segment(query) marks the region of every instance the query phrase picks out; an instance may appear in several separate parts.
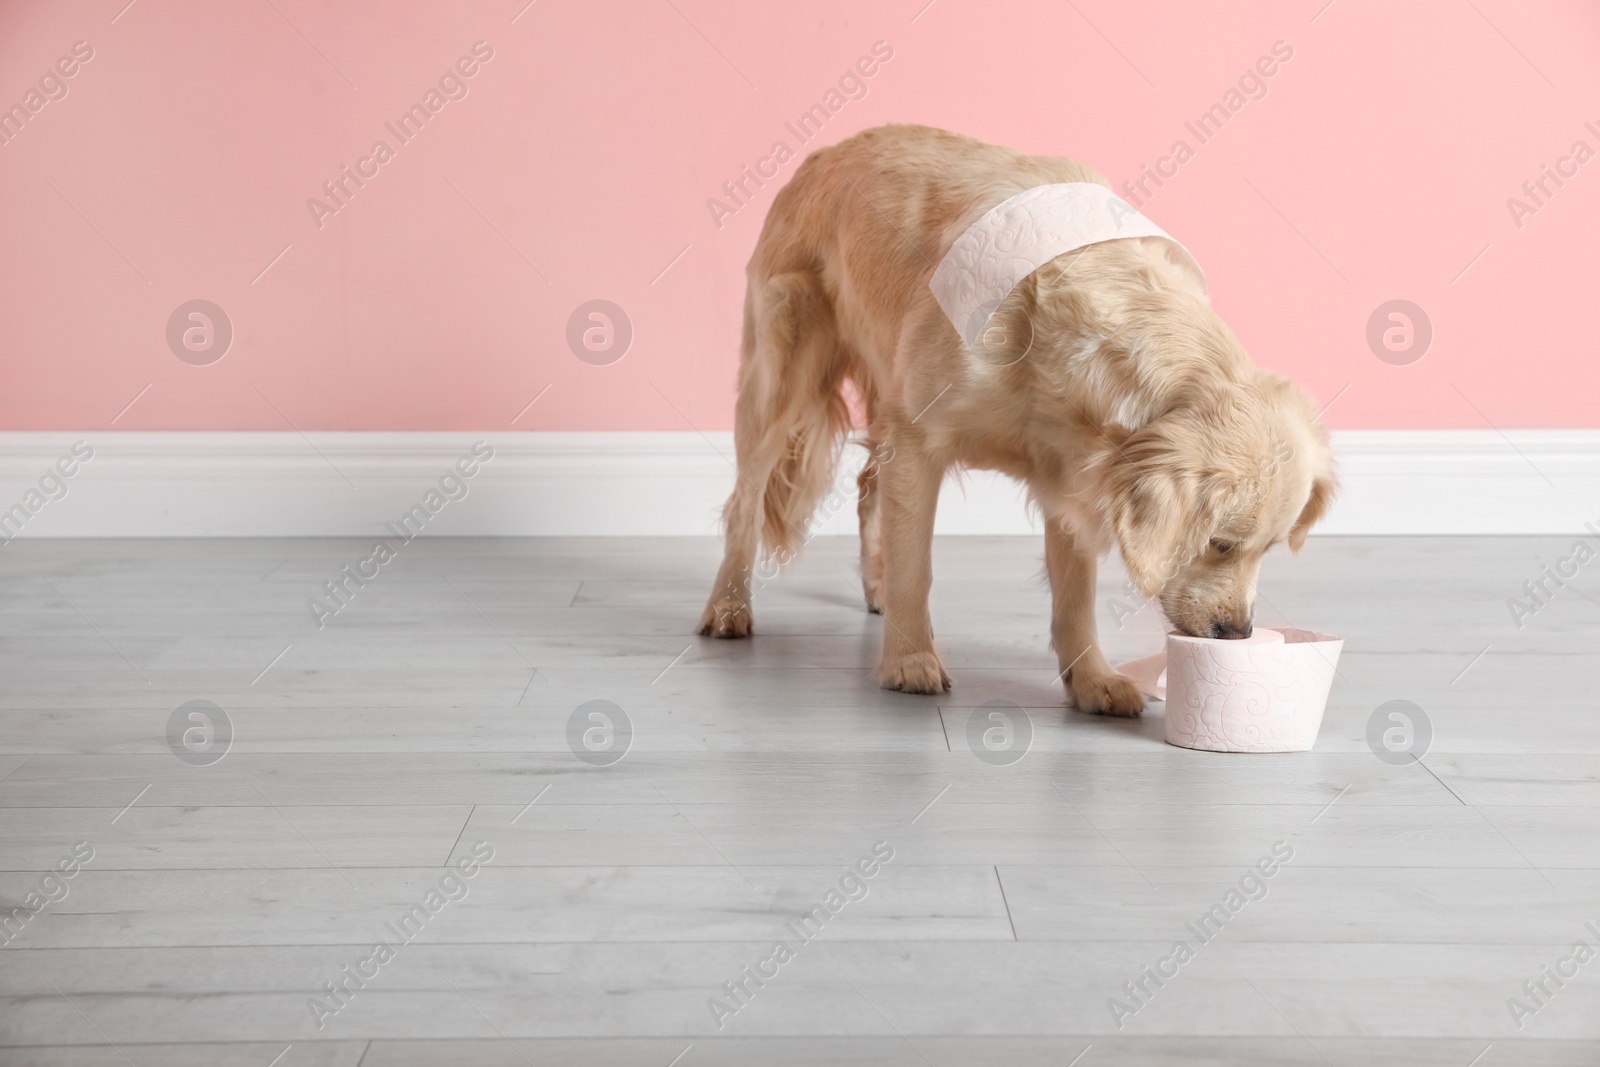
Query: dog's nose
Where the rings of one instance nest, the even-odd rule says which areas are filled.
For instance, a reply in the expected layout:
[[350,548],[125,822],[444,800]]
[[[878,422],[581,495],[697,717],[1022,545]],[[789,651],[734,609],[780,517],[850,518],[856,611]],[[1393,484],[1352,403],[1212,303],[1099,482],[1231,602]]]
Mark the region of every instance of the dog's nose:
[[1253,623],[1247,620],[1241,625],[1226,619],[1213,622],[1210,629],[1210,637],[1214,639],[1229,640],[1244,639],[1250,637],[1253,631]]

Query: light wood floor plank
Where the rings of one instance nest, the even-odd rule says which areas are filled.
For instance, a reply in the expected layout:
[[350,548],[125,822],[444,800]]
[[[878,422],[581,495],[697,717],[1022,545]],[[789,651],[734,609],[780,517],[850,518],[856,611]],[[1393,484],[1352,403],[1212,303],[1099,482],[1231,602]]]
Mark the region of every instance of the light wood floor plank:
[[[1167,1036],[1312,1038],[1472,1038],[1491,1044],[1520,1036],[1505,1007],[1505,999],[1571,942],[1536,945],[1383,944],[1231,942],[1224,931],[1119,1025],[1108,1005],[1125,983],[1170,951],[1172,940],[1078,943],[987,941],[934,942],[813,940],[719,1027],[706,1001],[771,951],[772,939],[751,942],[524,945],[406,945],[330,1019],[307,1005],[314,990],[371,951],[357,944],[311,950],[208,949],[248,986],[218,986],[203,969],[176,986],[101,993],[104,968],[140,969],[155,950],[58,951],[51,969],[29,968],[30,993],[0,997],[0,1044],[93,1043],[98,1037],[79,1010],[113,1042],[145,1042],[179,1031],[193,1041],[355,1039],[542,1037],[763,1037],[1026,1036],[1144,1037]],[[1554,995],[1524,1027],[1538,1040],[1600,1040],[1600,985],[1574,981]]]

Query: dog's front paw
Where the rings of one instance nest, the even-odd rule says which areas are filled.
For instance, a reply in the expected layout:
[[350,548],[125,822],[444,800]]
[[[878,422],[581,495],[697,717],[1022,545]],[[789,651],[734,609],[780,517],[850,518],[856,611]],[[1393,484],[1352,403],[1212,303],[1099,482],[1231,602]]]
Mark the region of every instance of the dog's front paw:
[[937,694],[951,689],[951,681],[936,652],[930,651],[894,656],[886,655],[879,668],[880,683],[883,688],[917,694]]
[[731,596],[715,597],[708,603],[701,619],[699,634],[703,636],[711,636],[721,639],[734,639],[747,637],[753,630],[753,618],[751,608],[747,602]]
[[1142,714],[1145,696],[1129,677],[1112,673],[1098,676],[1073,676],[1067,686],[1078,709],[1086,713],[1118,717],[1136,717]]

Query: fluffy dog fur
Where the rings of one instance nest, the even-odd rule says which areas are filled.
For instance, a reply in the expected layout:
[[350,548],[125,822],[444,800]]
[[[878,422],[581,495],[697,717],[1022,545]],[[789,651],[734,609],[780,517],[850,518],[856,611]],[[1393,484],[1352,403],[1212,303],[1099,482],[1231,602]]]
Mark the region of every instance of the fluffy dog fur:
[[974,354],[933,300],[927,281],[953,240],[988,209],[1025,189],[1047,183],[1106,181],[1090,169],[1069,159],[1030,156],[925,126],[883,126],[812,154],[775,198],[749,266],[736,419],[738,480],[725,510],[726,554],[701,622],[701,633],[734,639],[751,633],[751,575],[758,551],[792,554],[832,476],[852,419],[842,390],[851,382],[862,400],[868,448],[888,460],[868,466],[860,480],[861,567],[868,608],[886,615],[879,674],[883,686],[914,693],[943,692],[951,682],[935,649],[928,608],[933,520],[941,480],[951,466],[1000,470],[1024,482],[1047,519],[1045,562],[1053,597],[1052,640],[1070,697],[1082,711],[1136,716],[1144,703],[1132,681],[1115,673],[1096,642],[1093,608],[1096,557],[1115,543],[1135,584],[1185,633],[1233,638],[1250,633],[1259,563],[1267,547],[1285,540],[1296,550],[1330,502],[1335,485],[1327,438],[1308,399],[1285,380],[1257,369],[1208,303],[1202,280],[1171,259],[1160,239],[1120,239],[1068,253],[1041,267],[1008,295]]

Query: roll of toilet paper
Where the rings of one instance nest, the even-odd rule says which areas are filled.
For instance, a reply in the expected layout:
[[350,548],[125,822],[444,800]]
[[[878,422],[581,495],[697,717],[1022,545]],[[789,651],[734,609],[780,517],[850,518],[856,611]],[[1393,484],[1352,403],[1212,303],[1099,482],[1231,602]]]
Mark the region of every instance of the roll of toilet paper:
[[1343,640],[1309,631],[1257,629],[1249,640],[1220,641],[1169,634],[1167,642],[1166,731],[1168,743],[1187,748],[1239,752],[1309,751],[1317,738]]
[[1280,752],[1309,750],[1316,740],[1344,641],[1331,635],[1298,629],[1256,628],[1250,639],[1218,640],[1168,634],[1166,651],[1118,666],[1118,671],[1131,677],[1147,695],[1166,701],[1166,737],[1170,744],[1193,749],[1239,752]]

